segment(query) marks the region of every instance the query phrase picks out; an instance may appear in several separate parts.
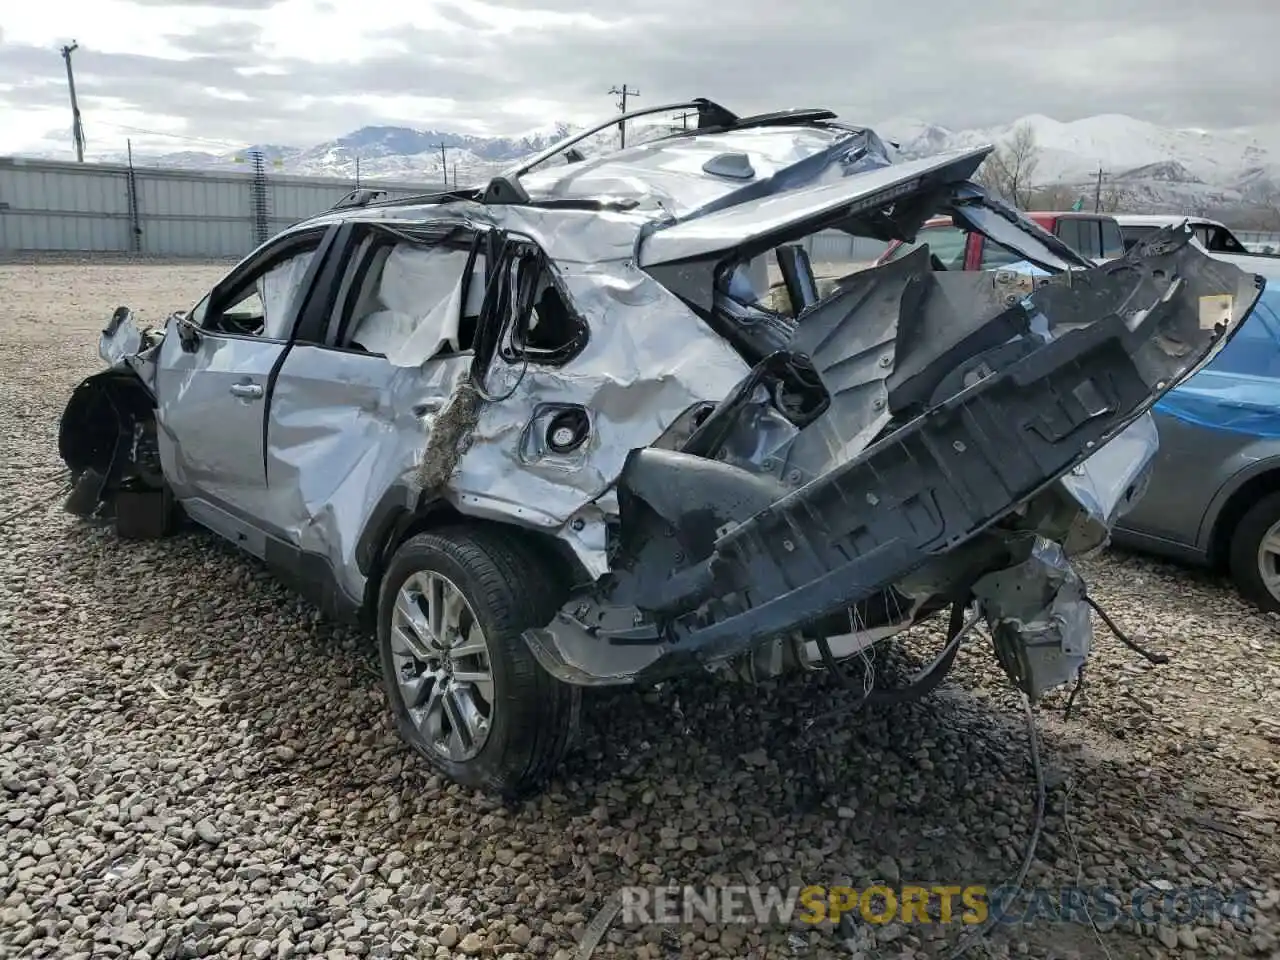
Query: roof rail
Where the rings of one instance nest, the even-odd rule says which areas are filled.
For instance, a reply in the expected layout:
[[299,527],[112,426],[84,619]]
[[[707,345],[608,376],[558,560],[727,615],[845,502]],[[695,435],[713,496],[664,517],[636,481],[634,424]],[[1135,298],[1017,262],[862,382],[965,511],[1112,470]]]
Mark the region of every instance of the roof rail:
[[380,197],[385,195],[387,191],[371,188],[358,188],[350,191],[329,209],[335,210],[364,207]]
[[585,157],[574,145],[591,136],[628,120],[660,113],[696,109],[698,121],[694,130],[676,132],[672,137],[690,135],[700,132],[719,132],[768,126],[802,125],[837,120],[837,114],[825,108],[794,108],[755,115],[741,118],[720,104],[705,98],[696,98],[690,101],[656,105],[616,115],[560,141],[492,178],[482,193],[482,202],[489,204],[527,204],[531,199],[519,181],[522,176],[540,164],[562,153],[566,154],[569,163],[581,162]]
[[681,110],[696,109],[698,116],[698,129],[707,129],[731,125],[737,121],[737,116],[723,106],[705,98],[695,98],[694,100],[653,106],[616,115],[592,127],[564,139],[505,171],[500,175],[504,178],[517,180],[536,166],[561,153],[588,137],[628,120],[659,113]]
[[739,130],[770,126],[802,125],[837,119],[838,115],[829,109],[821,108],[791,108],[736,119],[725,126],[729,129]]

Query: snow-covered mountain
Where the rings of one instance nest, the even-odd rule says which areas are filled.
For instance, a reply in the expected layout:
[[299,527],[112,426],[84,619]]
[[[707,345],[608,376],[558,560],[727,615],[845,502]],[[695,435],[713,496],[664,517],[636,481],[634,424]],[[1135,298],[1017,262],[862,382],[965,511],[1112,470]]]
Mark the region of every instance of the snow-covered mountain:
[[[1035,137],[1037,163],[1034,180],[1043,186],[1064,185],[1092,197],[1099,168],[1108,194],[1118,199],[1126,209],[1186,213],[1231,207],[1276,207],[1280,200],[1280,127],[1225,130],[1174,129],[1122,115],[1099,115],[1067,123],[1035,114],[998,127],[955,130],[917,119],[892,119],[875,125],[880,134],[899,143],[901,157],[908,158],[1009,140],[1020,127],[1029,127]],[[360,180],[401,180],[439,183],[447,173],[449,182],[474,183],[574,132],[569,124],[557,122],[515,136],[493,137],[392,126],[370,126],[310,147],[263,145],[225,154],[186,152],[135,156],[135,163],[176,167],[244,170],[251,149],[261,150],[273,170],[286,173],[355,179],[358,163]],[[587,156],[615,147],[618,138],[612,127],[581,144]],[[672,129],[657,123],[649,128],[627,127],[630,143]]]
[[[208,169],[245,170],[254,152],[261,152],[270,170],[288,174],[356,179],[357,172],[361,181],[393,180],[438,183],[446,178],[464,185],[481,182],[515,162],[535,154],[571,135],[577,129],[566,123],[556,122],[517,135],[489,137],[435,130],[420,130],[395,126],[369,126],[310,147],[292,147],[268,144],[252,145],[226,154],[192,151],[154,154],[133,153],[135,165]],[[611,129],[588,138],[579,148],[589,156],[617,147],[617,130]],[[628,127],[628,140],[640,139],[647,128]],[[123,155],[109,154],[98,158],[107,162],[123,162]]]
[[881,135],[898,141],[903,157],[916,157],[947,150],[1009,141],[1020,127],[1030,128],[1036,143],[1035,181],[1046,186],[1061,184],[1078,187],[1091,195],[1100,168],[1106,190],[1119,193],[1124,206],[1162,212],[1192,212],[1187,209],[1273,203],[1280,197],[1280,130],[1270,128],[1215,130],[1169,128],[1114,113],[1064,123],[1042,115],[1025,116],[1005,126],[955,131],[917,119],[890,120],[876,126]]

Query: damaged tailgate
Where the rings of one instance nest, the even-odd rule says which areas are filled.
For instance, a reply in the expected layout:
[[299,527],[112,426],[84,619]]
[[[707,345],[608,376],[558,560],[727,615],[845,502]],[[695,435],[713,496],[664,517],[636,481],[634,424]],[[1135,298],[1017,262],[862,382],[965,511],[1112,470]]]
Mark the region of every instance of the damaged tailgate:
[[[981,364],[964,365],[965,349],[954,354],[957,369],[951,377],[934,361],[946,359],[947,345],[927,341],[923,366],[936,369],[925,402],[899,410],[899,419],[868,446],[857,447],[842,428],[839,391],[825,414],[798,434],[793,448],[804,453],[806,434],[817,436],[803,460],[815,473],[800,488],[763,494],[760,475],[717,463],[725,491],[740,472],[741,502],[756,506],[716,528],[711,548],[696,562],[674,573],[640,605],[645,621],[602,640],[628,646],[651,644],[659,654],[632,678],[656,679],[700,662],[720,660],[860,602],[998,522],[1080,464],[1140,417],[1170,388],[1205,363],[1253,309],[1263,281],[1196,249],[1189,233],[1170,230],[1101,267],[1069,269],[1080,258],[1050,237],[1024,231],[1014,239],[1025,256],[1061,272],[1027,296],[1010,296],[999,314],[999,350],[987,346]],[[831,388],[841,363],[863,354],[865,334],[858,323],[839,323],[843,300],[865,296],[856,282],[799,319],[793,347],[812,356],[818,372]],[[681,476],[706,472],[706,461],[689,452],[634,450],[619,483],[622,490],[681,489]],[[684,234],[682,242],[650,247],[650,260],[712,254],[731,235],[709,222],[700,223],[697,239],[679,223],[648,238],[647,247],[668,232]],[[541,659],[558,658],[555,623],[526,637]],[[898,298],[899,330],[912,324],[910,297]],[[739,216],[737,243],[753,243],[748,222]],[[707,520],[658,509],[677,525]],[[1025,222],[1014,213],[1014,233]]]

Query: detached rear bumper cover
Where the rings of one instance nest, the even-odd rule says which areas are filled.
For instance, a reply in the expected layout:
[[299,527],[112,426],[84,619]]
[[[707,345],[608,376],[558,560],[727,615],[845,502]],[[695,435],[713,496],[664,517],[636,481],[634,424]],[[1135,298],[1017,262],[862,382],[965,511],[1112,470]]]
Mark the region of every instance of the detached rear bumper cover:
[[[1172,230],[1120,260],[1044,283],[1021,303],[1030,353],[963,389],[858,454],[718,535],[708,559],[675,575],[682,600],[657,613],[661,629],[653,638],[613,636],[614,644],[658,644],[659,656],[629,678],[642,681],[731,656],[866,598],[983,531],[1077,466],[1149,409],[1171,387],[1206,362],[1251,311],[1261,291],[1260,279],[1200,252]],[[556,622],[525,635],[543,663],[574,671],[572,651],[558,649]],[[1053,340],[1035,333],[1047,322]],[[633,463],[656,451],[634,451]],[[685,455],[661,451],[667,461]]]

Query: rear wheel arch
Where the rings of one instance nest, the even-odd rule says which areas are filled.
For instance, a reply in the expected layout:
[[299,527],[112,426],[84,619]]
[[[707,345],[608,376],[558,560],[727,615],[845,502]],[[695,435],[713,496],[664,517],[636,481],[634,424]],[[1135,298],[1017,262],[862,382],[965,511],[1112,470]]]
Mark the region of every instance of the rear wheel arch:
[[[446,522],[411,535],[396,548],[382,584],[376,625],[385,689],[401,737],[450,780],[515,797],[541,786],[553,775],[574,737],[581,691],[545,673],[523,641],[522,630],[550,620],[569,592],[565,570],[543,565],[531,541],[511,538],[512,526],[464,519],[463,523]],[[417,582],[418,600],[410,581],[425,576],[464,601],[462,613],[483,632],[477,637],[472,626],[457,634],[447,619],[449,607],[437,604],[434,591]],[[395,629],[402,610],[416,608],[425,615],[420,628],[411,614]],[[447,716],[450,729],[468,731],[458,742],[442,726]],[[424,605],[428,595],[442,618],[438,624]],[[442,695],[454,700],[454,710],[434,697]]]
[[419,534],[447,527],[460,527],[491,531],[511,539],[540,561],[567,571],[569,584],[577,584],[587,578],[587,573],[569,546],[552,534],[517,525],[470,517],[442,498],[420,499],[416,503],[402,497],[399,506],[384,510],[382,518],[372,521],[357,551],[366,579],[361,616],[369,626],[375,624],[382,580],[397,550],[405,543]]
[[1229,563],[1232,539],[1240,522],[1256,503],[1272,493],[1280,492],[1280,464],[1275,464],[1244,481],[1231,493],[1214,518],[1208,546],[1208,558],[1211,566],[1220,571],[1225,570]]

